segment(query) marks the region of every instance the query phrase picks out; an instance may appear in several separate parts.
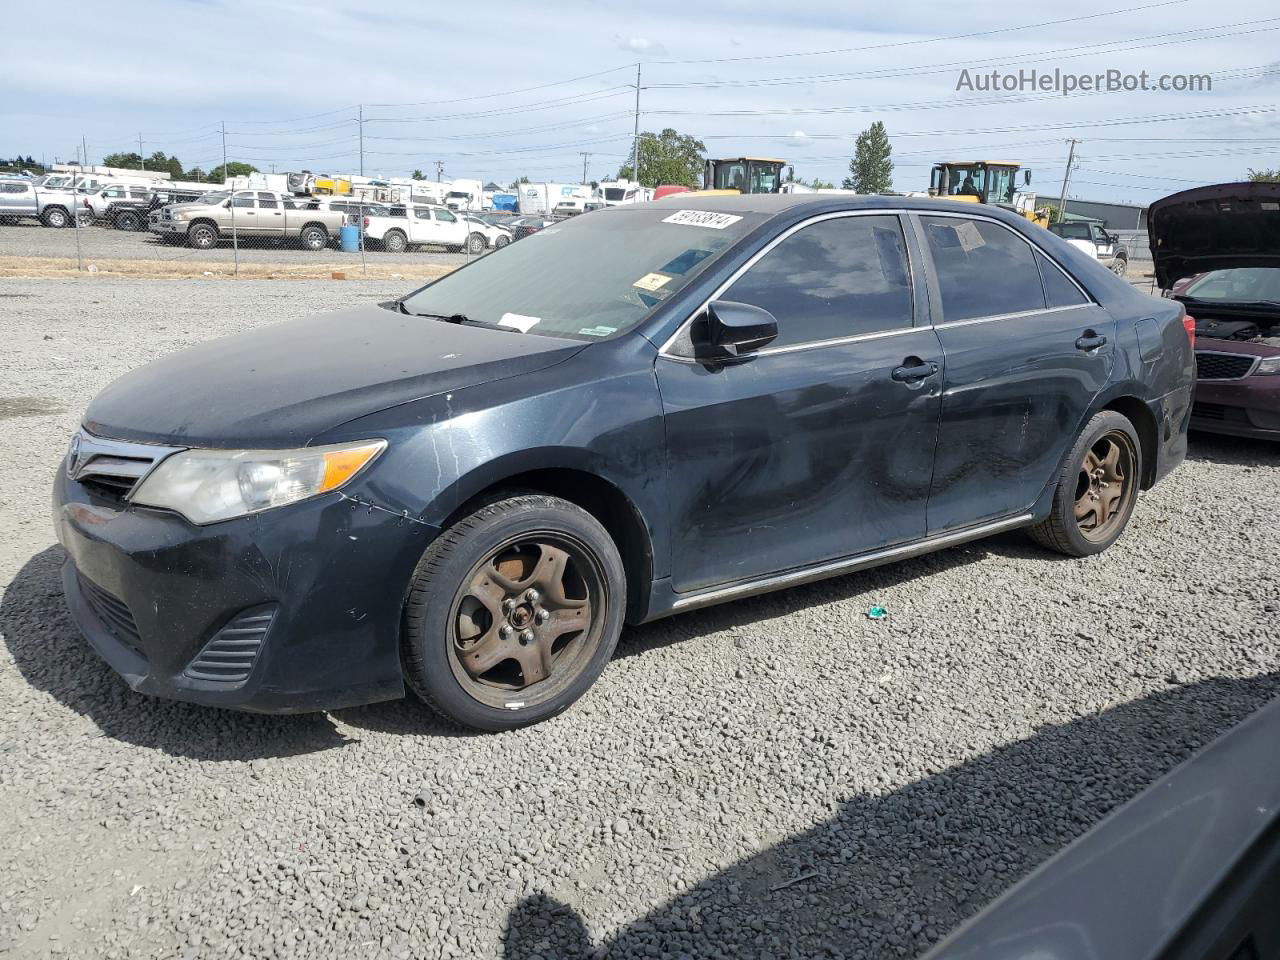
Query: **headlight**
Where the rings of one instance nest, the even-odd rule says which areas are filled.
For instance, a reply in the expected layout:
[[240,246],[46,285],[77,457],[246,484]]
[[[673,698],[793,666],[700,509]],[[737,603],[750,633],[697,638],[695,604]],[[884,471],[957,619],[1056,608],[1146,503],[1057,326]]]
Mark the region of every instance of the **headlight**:
[[207,524],[284,505],[338,489],[352,478],[385,449],[386,440],[373,440],[356,443],[285,450],[189,450],[169,456],[146,478],[131,499],[135,504],[172,509],[196,524]]
[[1264,357],[1258,364],[1252,375],[1280,375],[1280,356]]
[[186,214],[179,212],[172,212],[171,216],[172,220],[177,221],[181,221],[186,219]]

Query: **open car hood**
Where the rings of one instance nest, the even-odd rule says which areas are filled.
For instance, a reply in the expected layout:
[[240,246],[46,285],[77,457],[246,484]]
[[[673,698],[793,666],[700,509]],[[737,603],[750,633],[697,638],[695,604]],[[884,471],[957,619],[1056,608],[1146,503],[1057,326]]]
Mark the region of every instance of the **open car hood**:
[[1245,267],[1280,266],[1280,183],[1244,182],[1222,184],[1182,191],[1154,202],[1148,211],[1148,229],[1156,279],[1160,288],[1169,290],[1178,279],[1213,270]]

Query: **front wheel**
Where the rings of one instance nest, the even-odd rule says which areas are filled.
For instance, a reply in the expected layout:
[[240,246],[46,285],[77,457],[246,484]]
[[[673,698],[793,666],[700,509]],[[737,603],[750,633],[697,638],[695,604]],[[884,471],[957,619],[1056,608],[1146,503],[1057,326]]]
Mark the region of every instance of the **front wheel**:
[[1102,411],[1090,420],[1073,447],[1057,483],[1050,516],[1028,531],[1034,540],[1045,547],[1070,556],[1081,557],[1099,553],[1116,541],[1125,529],[1134,508],[1142,476],[1141,447],[1133,423],[1116,411]]
[[433,710],[462,725],[489,731],[507,730],[536,723],[563,712],[589,688],[609,662],[621,631],[625,604],[625,577],[619,553],[610,536],[593,516],[564,499],[525,493],[490,502],[449,527],[428,547],[413,576],[403,619],[402,660],[406,682]]
[[510,237],[503,235],[499,235],[495,241],[495,248],[500,249],[511,243]]
[[115,227],[120,230],[127,231],[137,231],[141,229],[143,222],[141,216],[137,212],[131,211],[123,211],[118,214],[115,219]]
[[386,252],[395,253],[404,253],[407,248],[407,240],[405,235],[401,232],[397,230],[392,230],[387,233],[383,240],[383,245]]
[[63,208],[59,207],[50,207],[45,211],[42,219],[45,225],[51,228],[65,228],[72,222],[69,213]]
[[218,229],[213,224],[205,223],[198,223],[190,227],[187,234],[188,245],[197,249],[206,250],[216,247],[219,237]]
[[1127,261],[1122,258],[1116,258],[1113,262],[1110,268],[1115,275],[1122,278],[1126,276],[1127,270]]
[[473,233],[468,237],[467,246],[468,252],[473,255],[477,255],[483,253],[488,245],[486,239],[481,233]]

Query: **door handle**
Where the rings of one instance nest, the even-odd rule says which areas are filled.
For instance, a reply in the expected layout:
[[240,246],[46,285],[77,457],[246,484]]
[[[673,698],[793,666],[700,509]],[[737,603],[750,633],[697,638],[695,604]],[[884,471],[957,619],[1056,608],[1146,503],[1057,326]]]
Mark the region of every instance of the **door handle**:
[[938,369],[938,363],[930,361],[926,362],[917,357],[909,357],[904,359],[904,364],[893,369],[890,375],[895,382],[910,383],[925,379],[937,373]]
[[1087,352],[1099,348],[1107,343],[1106,336],[1096,334],[1093,330],[1089,330],[1074,342],[1076,349]]

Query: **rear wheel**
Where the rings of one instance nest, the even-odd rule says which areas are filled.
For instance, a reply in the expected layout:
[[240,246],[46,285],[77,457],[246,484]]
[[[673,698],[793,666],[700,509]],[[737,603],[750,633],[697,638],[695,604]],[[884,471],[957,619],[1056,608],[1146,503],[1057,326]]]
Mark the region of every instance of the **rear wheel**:
[[209,223],[196,223],[189,228],[187,234],[188,245],[195,248],[205,250],[213,248],[218,243],[219,233],[217,227]]
[[511,242],[509,237],[505,235],[499,235],[495,241],[495,249],[501,249]]
[[1101,552],[1117,540],[1126,527],[1135,505],[1142,474],[1141,447],[1134,427],[1126,417],[1114,411],[1103,411],[1092,418],[1076,441],[1059,478],[1050,516],[1028,532],[1041,545],[1070,556],[1083,557]]
[[605,668],[620,635],[625,604],[625,577],[616,545],[595,518],[577,506],[554,497],[528,493],[490,502],[445,530],[427,550],[415,571],[404,616],[402,658],[407,684],[436,711],[459,724],[486,730],[507,730],[539,722],[564,711],[585,692]]
[[487,246],[487,240],[481,233],[473,233],[468,237],[467,246],[468,252],[473,255],[477,255],[483,253]]
[[71,219],[69,214],[63,207],[50,207],[45,210],[42,219],[45,225],[52,228],[64,228],[71,224]]
[[1124,278],[1127,272],[1127,260],[1123,258],[1116,258],[1113,262],[1110,268],[1115,275]]
[[404,233],[398,230],[391,230],[383,237],[383,244],[385,251],[393,253],[402,253],[406,251],[407,247],[407,239]]
[[300,241],[305,248],[314,251],[319,251],[326,247],[329,239],[327,231],[322,227],[315,225],[308,225],[301,230]]

